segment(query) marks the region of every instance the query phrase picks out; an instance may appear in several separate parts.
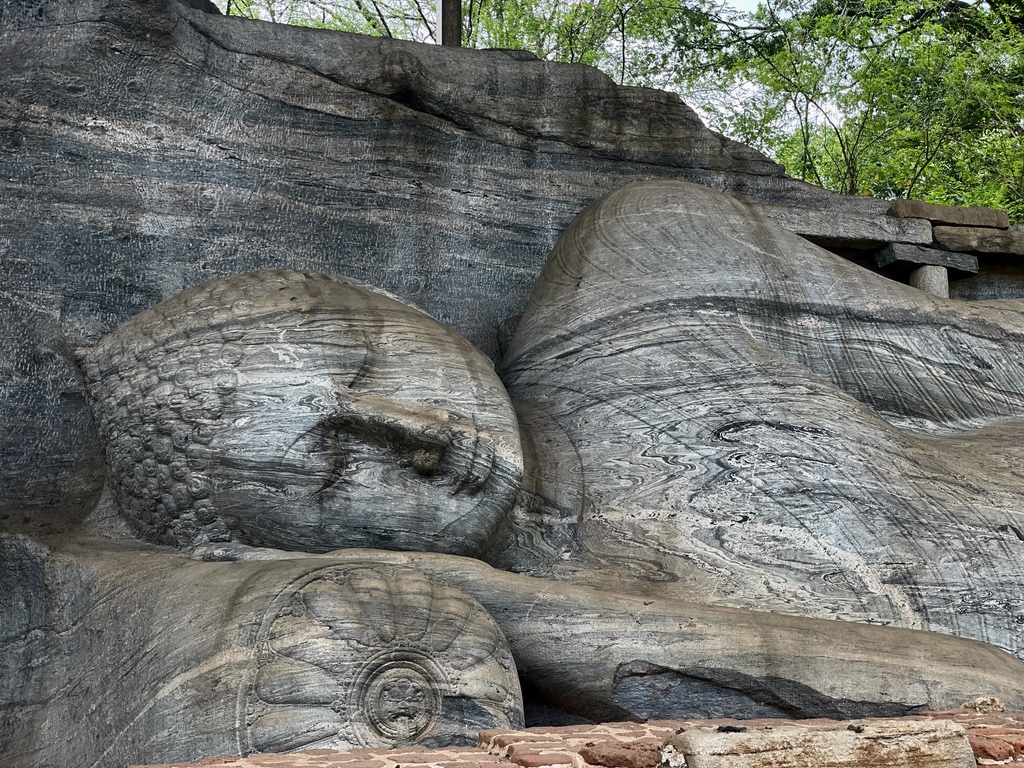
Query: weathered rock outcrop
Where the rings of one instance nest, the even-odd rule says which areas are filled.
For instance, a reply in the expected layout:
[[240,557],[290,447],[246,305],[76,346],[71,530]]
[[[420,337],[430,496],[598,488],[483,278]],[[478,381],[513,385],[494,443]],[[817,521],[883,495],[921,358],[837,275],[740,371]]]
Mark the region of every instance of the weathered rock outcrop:
[[139,311],[205,279],[255,268],[288,266],[343,275],[377,285],[421,306],[468,337],[487,354],[495,354],[499,322],[519,312],[559,232],[588,202],[631,180],[683,177],[773,207],[811,204],[820,230],[821,209],[841,207],[850,221],[869,219],[880,240],[899,239],[914,220],[885,219],[883,201],[844,199],[787,178],[766,157],[709,131],[675,95],[619,86],[591,67],[547,63],[518,52],[458,50],[210,15],[170,0],[85,0],[76,3],[7,1],[0,6],[0,255],[0,320],[7,331],[0,357],[0,479],[9,526],[40,508],[84,509],[98,490],[89,421],[70,353]]
[[564,233],[542,273],[504,363],[506,385],[537,451],[537,517],[551,522],[546,542],[533,541],[553,574],[662,595],[679,594],[723,605],[933,630],[989,642],[1024,658],[1024,531],[1019,520],[1024,497],[1024,365],[1024,302],[972,303],[940,299],[872,273],[751,215],[748,206],[698,186],[674,181],[629,185],[587,208]]
[[[993,693],[1020,707],[1021,662],[992,645],[1021,653],[1020,448],[1020,309],[943,304],[862,271],[772,227],[871,249],[893,242],[931,245],[936,230],[927,219],[886,216],[884,201],[841,198],[787,178],[763,156],[711,132],[673,95],[619,87],[592,68],[545,63],[515,52],[454,50],[218,17],[173,0],[11,1],[0,7],[0,265],[0,435],[0,631],[0,731],[15,765],[59,763],[78,753],[97,766],[181,747],[193,754],[360,740],[360,728],[402,740],[458,740],[464,729],[519,717],[515,678],[500,633],[469,596],[479,601],[507,636],[524,678],[544,698],[592,718],[717,710],[740,715],[902,713]],[[493,400],[507,450],[482,451],[494,432],[453,404],[414,397],[427,411],[381,406],[416,368],[432,400],[501,392],[485,359],[456,344],[449,358],[414,340],[378,344],[402,359],[382,375],[370,331],[341,351],[336,327],[258,326],[249,382],[230,368],[244,358],[219,313],[252,310],[245,298],[184,293],[202,323],[150,312],[109,341],[96,341],[130,316],[206,279],[262,267],[311,269],[366,281],[426,308],[493,356],[500,321],[519,312],[555,239],[588,202],[632,180],[657,180],[673,194],[683,178],[757,205],[698,194],[672,218],[713,221],[714,245],[695,255],[706,229],[637,253],[636,244],[665,234],[652,221],[620,248],[589,250],[562,275],[592,216],[569,229],[511,351],[507,372],[529,442],[523,468],[507,400]],[[426,641],[424,614],[469,630],[468,644],[413,650],[364,660],[320,652],[324,639],[374,649],[373,641]],[[229,539],[307,552],[207,551],[209,558],[295,558],[297,563],[203,563],[155,545]],[[323,497],[338,479],[365,470],[358,517],[346,534]],[[506,573],[458,556],[375,552],[308,553],[354,544],[488,555],[495,564],[549,578]],[[389,471],[412,472],[446,497],[444,505],[397,493]],[[479,456],[502,491],[490,516],[475,519]],[[96,425],[108,444],[109,492],[87,530],[77,524],[98,503],[102,476]],[[389,635],[407,593],[431,607]],[[369,612],[334,587],[371,572],[353,600],[381,597]],[[99,413],[92,424],[74,354],[79,347]],[[836,617],[957,633],[972,639],[826,620]],[[264,341],[279,331],[305,353],[284,359]],[[407,510],[449,512],[419,530],[400,521]],[[230,412],[226,448],[206,429]],[[363,372],[387,391],[351,395]],[[152,543],[133,542],[116,522],[125,518]],[[451,381],[456,362],[481,388]],[[521,468],[527,484],[510,512]],[[80,722],[87,747],[71,744]]]
[[522,724],[521,694],[516,670],[505,639],[487,612],[470,597],[413,569],[378,563],[304,560],[255,563],[201,563],[146,545],[88,543],[57,552],[24,537],[0,536],[0,607],[5,644],[0,660],[0,754],[6,767],[73,765],[103,767],[320,746],[335,747],[473,744],[480,729]]

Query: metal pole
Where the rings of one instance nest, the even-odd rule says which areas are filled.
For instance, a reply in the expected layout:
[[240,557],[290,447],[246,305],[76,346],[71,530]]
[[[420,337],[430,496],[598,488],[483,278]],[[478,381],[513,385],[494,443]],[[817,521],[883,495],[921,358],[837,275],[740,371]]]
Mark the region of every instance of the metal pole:
[[462,13],[461,0],[438,0],[440,39],[442,46],[462,47]]

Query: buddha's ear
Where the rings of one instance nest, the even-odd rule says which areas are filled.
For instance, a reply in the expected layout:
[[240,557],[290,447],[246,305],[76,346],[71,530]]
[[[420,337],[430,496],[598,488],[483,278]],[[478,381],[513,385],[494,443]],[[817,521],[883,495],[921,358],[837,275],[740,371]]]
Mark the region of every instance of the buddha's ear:
[[109,474],[105,477],[103,487],[98,503],[85,520],[91,531],[104,535],[118,538],[135,538],[135,533],[129,524],[118,510],[111,478]]
[[87,370],[87,365],[91,348],[87,347],[77,347],[72,350],[70,357],[78,376],[85,385],[87,392],[89,390],[91,378]]

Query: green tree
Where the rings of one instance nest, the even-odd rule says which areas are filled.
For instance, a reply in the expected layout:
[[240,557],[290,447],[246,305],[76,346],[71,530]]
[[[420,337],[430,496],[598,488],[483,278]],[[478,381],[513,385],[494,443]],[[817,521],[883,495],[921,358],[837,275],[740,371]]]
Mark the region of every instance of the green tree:
[[1024,23],[1019,4],[928,0],[923,4],[898,0],[765,0],[752,15],[703,9],[706,25],[695,26],[693,13],[663,30],[660,57],[648,63],[648,84],[664,84],[666,72],[674,76],[670,83],[706,116],[711,126],[768,152],[787,167],[788,173],[843,193],[918,198],[948,204],[982,204],[1006,208],[1017,220],[1024,220],[1024,160]]

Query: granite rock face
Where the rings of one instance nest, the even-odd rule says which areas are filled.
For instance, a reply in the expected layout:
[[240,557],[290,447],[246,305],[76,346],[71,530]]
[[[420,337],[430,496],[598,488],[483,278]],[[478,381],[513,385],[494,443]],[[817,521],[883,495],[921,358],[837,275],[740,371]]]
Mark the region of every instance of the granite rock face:
[[958,276],[968,276],[979,272],[978,259],[976,255],[903,244],[894,243],[882,248],[875,260],[879,267],[889,267],[916,268],[922,265],[938,266],[946,268]]
[[[579,579],[544,579],[498,570],[476,560],[447,555],[359,550],[319,554],[320,559],[341,564],[351,560],[409,566],[478,600],[494,618],[508,640],[522,681],[551,705],[593,721],[723,717],[890,717],[955,706],[978,694],[999,698],[1011,711],[1024,708],[1024,662],[986,643],[931,632],[732,608],[673,596],[670,590],[653,590],[647,595],[596,588]],[[204,557],[242,560],[304,557],[296,553],[216,545],[205,551]]]
[[[592,462],[575,432],[553,430],[561,414],[546,398],[523,398],[520,424],[491,366],[468,342],[413,308],[374,290],[315,274],[280,269],[227,277],[192,288],[127,322],[80,356],[107,461],[107,494],[85,523],[60,535],[0,536],[0,612],[3,622],[0,753],[16,768],[76,762],[99,766],[303,748],[462,743],[480,729],[517,724],[522,716],[519,676],[543,703],[593,720],[709,716],[898,716],[986,695],[1020,708],[1024,663],[990,644],[930,632],[825,620],[810,559],[779,555],[775,588],[789,614],[761,610],[764,599],[735,579],[717,594],[675,577],[687,551],[662,531],[624,565],[594,520],[616,523],[622,504],[570,506],[636,475],[621,447],[644,445],[629,423],[605,417]],[[665,195],[695,221],[716,204],[715,223],[736,203],[690,184],[630,187],[581,215],[578,226],[617,197]],[[662,451],[681,456],[680,427],[656,422],[664,412],[653,406],[642,412]],[[652,248],[632,263],[664,279],[679,254],[666,261]],[[758,475],[782,487],[800,467],[770,460]],[[860,620],[894,623],[867,585]],[[662,504],[694,488],[686,479],[663,474]],[[604,373],[617,376],[631,349],[604,349]],[[766,256],[784,233],[764,224],[756,252]],[[815,543],[775,528],[778,545],[811,549]],[[585,397],[588,385],[554,377],[553,388]],[[633,373],[618,380],[635,392],[654,383]],[[771,554],[754,524],[745,543]],[[831,565],[871,575],[849,555]],[[545,578],[498,570],[461,553]],[[737,366],[753,357],[733,338]],[[528,341],[537,317],[528,314],[520,331]],[[635,542],[613,533],[612,542],[627,549]],[[626,531],[643,534],[653,515]],[[621,266],[622,289],[637,285]],[[768,459],[777,448],[766,440],[759,448]],[[385,553],[365,546],[426,551]],[[655,367],[670,357],[644,354]],[[999,631],[999,617],[978,611]],[[643,321],[643,308],[621,315]]]
[[7,524],[57,524],[91,505],[98,491],[98,454],[72,355],[129,317],[204,280],[253,269],[288,267],[342,275],[378,286],[421,306],[493,356],[500,321],[519,312],[551,247],[568,222],[590,201],[632,179],[683,177],[758,199],[831,202],[835,196],[787,178],[762,155],[708,131],[677,97],[656,91],[620,87],[592,67],[548,63],[501,51],[470,51],[207,15],[174,0],[85,0],[78,2],[4,0],[0,5],[0,246],[0,321],[7,330],[0,357],[0,471]]
[[626,186],[587,209],[562,236],[542,274],[505,361],[505,380],[536,453],[535,517],[550,521],[532,572],[738,607],[925,629],[975,638],[1024,656],[1024,534],[1018,514],[1024,500],[1024,367],[1024,310],[1019,303],[975,304],[943,300],[875,275],[753,217],[743,203],[679,181]]
[[151,542],[183,547],[232,539],[252,545],[316,552],[346,547],[377,547],[481,556],[502,536],[521,484],[523,468],[518,426],[512,405],[490,362],[467,341],[426,314],[377,291],[316,274],[281,270],[247,273],[202,284],[137,315],[82,354],[81,363],[104,449],[111,503],[138,536]]
[[0,595],[31,596],[27,602],[4,605],[4,629],[17,628],[21,634],[5,636],[0,683],[0,748],[5,766],[113,766],[303,748],[473,744],[480,729],[522,725],[522,705],[517,673],[504,636],[479,603],[413,569],[383,563],[307,561],[204,564],[152,546],[90,541],[57,552],[23,537],[0,536]]
[[[0,752],[18,768],[82,761],[95,766],[297,746],[460,742],[476,730],[519,723],[518,673],[541,698],[585,718],[901,714],[989,695],[1024,708],[1022,652],[1022,317],[1018,304],[953,304],[869,274],[770,224],[773,218],[827,238],[825,211],[841,211],[843,238],[920,240],[927,223],[885,217],[879,201],[845,201],[786,178],[766,158],[706,130],[683,103],[663,93],[618,87],[598,72],[497,51],[459,51],[218,17],[170,0],[43,1],[0,5],[0,194],[0,319],[5,325],[0,383],[0,547]],[[627,181],[655,179],[605,197],[568,226],[546,268],[505,360],[511,402],[483,354],[495,352],[498,322],[520,309],[555,238],[585,204]],[[382,287],[377,292],[301,270],[341,274]],[[421,304],[454,331],[401,302]],[[424,549],[419,554],[333,547]]]

